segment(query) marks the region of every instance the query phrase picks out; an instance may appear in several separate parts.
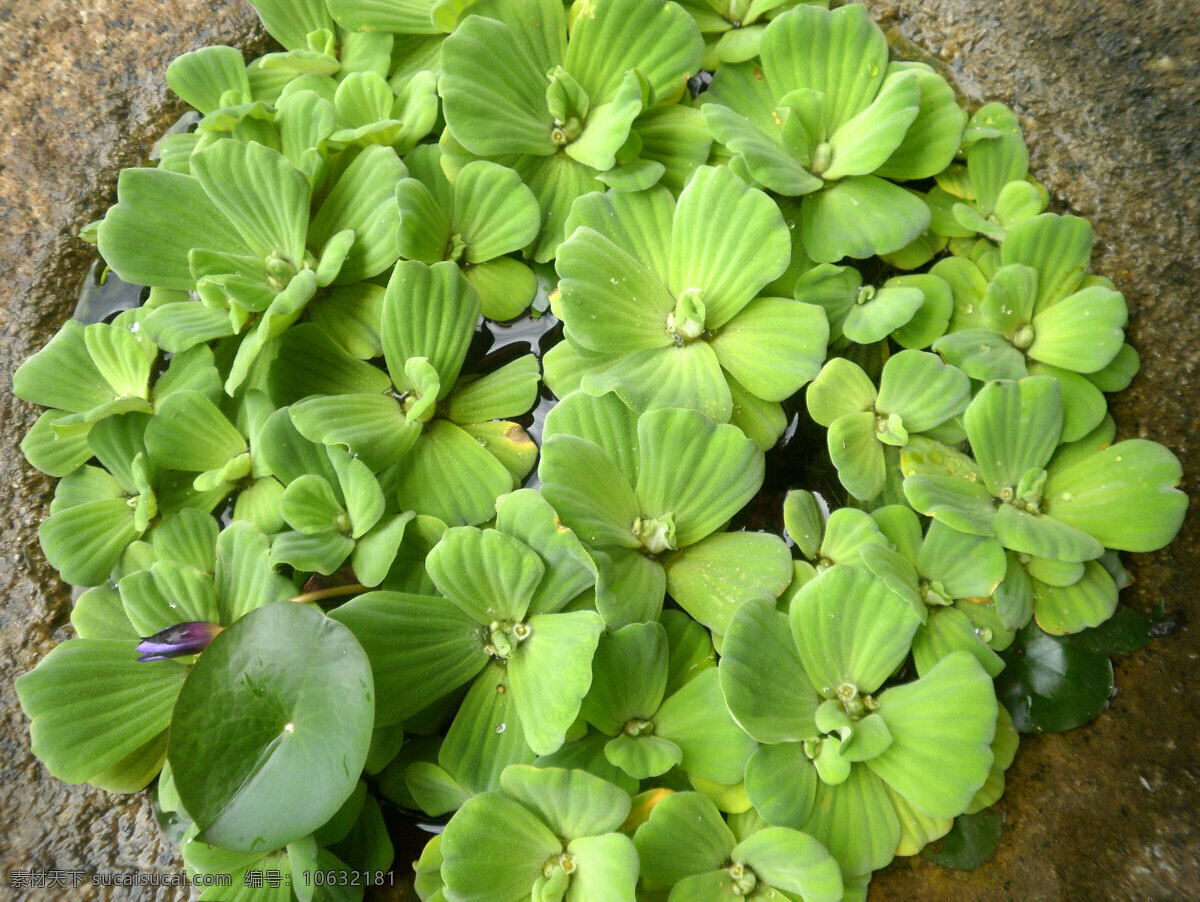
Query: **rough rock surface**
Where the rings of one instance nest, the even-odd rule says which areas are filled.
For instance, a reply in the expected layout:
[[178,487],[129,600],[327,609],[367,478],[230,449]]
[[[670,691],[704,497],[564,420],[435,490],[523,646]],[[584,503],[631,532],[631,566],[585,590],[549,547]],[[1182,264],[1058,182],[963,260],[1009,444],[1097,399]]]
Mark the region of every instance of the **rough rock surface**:
[[118,170],[145,160],[152,142],[180,112],[164,81],[165,66],[178,54],[212,43],[263,44],[256,17],[248,4],[226,0],[0,0],[0,263],[0,486],[10,501],[0,523],[0,805],[0,899],[173,900],[188,897],[178,888],[8,889],[11,869],[81,869],[90,873],[142,872],[175,875],[181,871],[175,850],[160,837],[148,804],[142,797],[121,797],[56,781],[29,753],[28,722],[19,706],[12,682],[66,636],[70,594],[42,557],[36,532],[52,492],[52,482],[25,464],[17,445],[37,413],[11,396],[11,375],[16,366],[44,343],[70,313],[93,253],[74,235],[113,202]]
[[[162,77],[176,54],[210,43],[262,46],[251,9],[239,0],[0,0],[0,118],[6,134],[0,153],[0,479],[11,500],[0,525],[0,899],[175,900],[187,897],[180,889],[9,890],[12,868],[178,873],[174,850],[160,839],[146,800],[121,798],[55,781],[29,753],[27,726],[11,683],[68,633],[69,594],[42,558],[35,534],[53,486],[24,464],[16,445],[37,414],[9,395],[11,373],[70,313],[91,254],[73,235],[111,203],[118,170],[139,162],[177,112]],[[1113,406],[1123,436],[1143,436],[1167,443],[1185,462],[1185,491],[1200,498],[1200,396],[1192,384],[1200,358],[1200,195],[1200,32],[1190,0],[1103,1],[1076,6],[1016,0],[871,0],[868,6],[898,44],[943,66],[971,104],[1000,99],[1018,110],[1032,142],[1034,168],[1060,206],[1093,219],[1097,236],[1096,269],[1117,281],[1131,308],[1130,338],[1142,355],[1142,373]],[[1148,610],[1163,602],[1182,628],[1116,663],[1119,693],[1097,722],[1068,734],[1025,739],[1010,774],[1005,831],[997,858],[973,873],[948,872],[919,858],[901,860],[874,879],[870,899],[1060,902],[1071,900],[1172,900],[1200,898],[1200,716],[1195,681],[1200,672],[1200,534],[1194,517],[1170,549],[1129,562],[1137,582],[1125,598]]]

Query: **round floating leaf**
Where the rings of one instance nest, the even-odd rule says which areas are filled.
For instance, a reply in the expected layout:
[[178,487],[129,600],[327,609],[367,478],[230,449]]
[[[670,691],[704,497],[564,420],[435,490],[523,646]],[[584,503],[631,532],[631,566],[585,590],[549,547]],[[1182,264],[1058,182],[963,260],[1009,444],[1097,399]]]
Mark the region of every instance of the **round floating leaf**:
[[1046,634],[1034,622],[1017,634],[1016,641],[1002,654],[1006,667],[996,682],[996,695],[1008,710],[1018,731],[1028,733],[1061,732],[1089,723],[1104,710],[1113,691],[1113,670],[1109,658],[1072,645],[1068,637],[1057,637]]
[[262,607],[237,621],[211,643],[190,673],[176,705],[168,754],[180,799],[200,829],[201,839],[236,852],[276,848],[307,834],[327,821],[354,790],[370,744],[374,698],[369,661],[349,630],[309,606],[286,602]]
[[999,842],[1004,818],[1000,810],[986,809],[977,813],[960,815],[955,821],[952,830],[921,853],[923,856],[945,867],[967,871],[979,868],[994,856]]

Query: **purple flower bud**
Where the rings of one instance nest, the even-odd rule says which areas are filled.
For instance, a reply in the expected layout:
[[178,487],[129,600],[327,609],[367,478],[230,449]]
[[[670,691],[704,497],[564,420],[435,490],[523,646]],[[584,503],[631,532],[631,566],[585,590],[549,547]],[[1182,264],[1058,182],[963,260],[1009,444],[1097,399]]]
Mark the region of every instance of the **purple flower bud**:
[[177,624],[166,628],[152,636],[143,638],[137,647],[140,662],[157,661],[196,654],[204,650],[212,640],[224,627],[208,622],[197,621]]

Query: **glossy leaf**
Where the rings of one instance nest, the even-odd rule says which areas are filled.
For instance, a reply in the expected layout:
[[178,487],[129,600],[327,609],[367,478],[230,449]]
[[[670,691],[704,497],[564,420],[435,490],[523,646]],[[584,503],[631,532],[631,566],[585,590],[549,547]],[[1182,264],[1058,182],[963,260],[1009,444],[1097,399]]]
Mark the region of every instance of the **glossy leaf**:
[[[181,801],[200,828],[200,837],[237,852],[275,848],[309,833],[332,816],[354,789],[370,742],[373,702],[372,681],[367,659],[349,631],[312,608],[289,602],[259,608],[219,635],[201,657],[180,694],[168,753]],[[318,684],[308,678],[318,665],[323,676]],[[224,715],[233,708],[243,713],[235,722]]]

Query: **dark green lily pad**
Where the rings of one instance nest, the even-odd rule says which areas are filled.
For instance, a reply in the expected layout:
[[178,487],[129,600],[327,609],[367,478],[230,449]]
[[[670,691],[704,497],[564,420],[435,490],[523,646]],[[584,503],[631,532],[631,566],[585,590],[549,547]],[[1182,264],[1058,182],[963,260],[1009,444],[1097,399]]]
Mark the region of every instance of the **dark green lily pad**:
[[349,630],[315,608],[292,602],[277,602],[252,611],[215,638],[188,676],[174,710],[168,756],[182,804],[200,829],[199,840],[233,851],[250,852],[279,848],[314,831],[328,821],[354,791],[370,745],[375,693],[367,657]]
[[1007,707],[1019,732],[1028,733],[1062,732],[1090,722],[1104,710],[1113,691],[1113,670],[1108,657],[1077,646],[1075,640],[1046,634],[1034,622],[1019,632],[1011,646],[1001,655],[1007,665],[995,683],[998,700]]
[[950,869],[970,871],[978,868],[991,859],[996,851],[1002,830],[1003,816],[996,806],[971,814],[965,814],[958,817],[951,831],[942,838],[929,845],[922,853],[924,857]]

